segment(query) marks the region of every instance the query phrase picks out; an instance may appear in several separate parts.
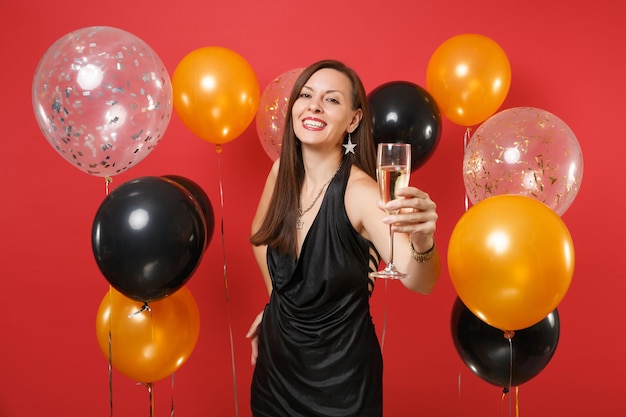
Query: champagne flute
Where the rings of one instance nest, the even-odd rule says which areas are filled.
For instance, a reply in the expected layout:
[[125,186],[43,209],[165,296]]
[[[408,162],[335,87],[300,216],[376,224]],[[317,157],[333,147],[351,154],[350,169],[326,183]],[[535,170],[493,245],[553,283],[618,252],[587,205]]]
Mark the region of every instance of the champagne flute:
[[[377,150],[377,179],[381,197],[384,204],[397,198],[396,193],[398,189],[409,186],[411,155],[411,145],[403,143],[379,143]],[[402,279],[409,278],[410,276],[396,270],[393,260],[394,250],[392,225],[390,223],[389,228],[390,239],[389,242],[389,260],[386,264],[385,268],[379,271],[370,273],[369,277],[393,279]],[[398,210],[385,210],[390,214],[395,214]]]

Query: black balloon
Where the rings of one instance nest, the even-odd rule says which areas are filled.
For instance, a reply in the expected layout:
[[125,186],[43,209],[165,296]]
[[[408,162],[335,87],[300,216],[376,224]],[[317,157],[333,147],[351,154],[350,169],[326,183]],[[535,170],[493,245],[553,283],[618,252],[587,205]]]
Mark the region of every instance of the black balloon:
[[556,309],[540,322],[528,328],[515,331],[513,336],[510,340],[505,336],[505,332],[487,324],[475,316],[457,297],[452,310],[451,319],[451,329],[453,341],[457,352],[463,361],[473,373],[485,381],[497,386],[506,388],[523,384],[538,375],[546,366],[554,355],[558,343],[560,331],[560,323],[558,313]]
[[195,182],[185,177],[177,175],[165,175],[164,178],[169,179],[184,187],[199,204],[204,215],[207,228],[206,246],[208,246],[212,239],[215,225],[214,213],[211,201],[205,191]]
[[368,101],[370,109],[375,143],[406,143],[411,144],[411,172],[415,171],[427,161],[437,148],[441,136],[442,122],[440,111],[433,97],[424,89],[418,85],[407,81],[392,81],[379,86],[368,94]]
[[175,292],[187,282],[197,267],[204,251],[207,231],[203,213],[199,205],[182,186],[161,177],[143,177],[122,184],[105,197],[96,214],[92,229],[92,248],[97,264],[107,281],[117,290],[129,298],[147,303],[161,299]]

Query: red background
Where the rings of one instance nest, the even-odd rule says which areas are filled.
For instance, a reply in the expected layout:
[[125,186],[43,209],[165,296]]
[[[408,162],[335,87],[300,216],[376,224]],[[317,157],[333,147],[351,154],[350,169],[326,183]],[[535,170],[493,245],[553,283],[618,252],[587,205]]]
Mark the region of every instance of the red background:
[[[406,80],[425,86],[426,66],[436,47],[453,35],[476,32],[493,38],[505,50],[512,66],[512,86],[503,107],[530,106],[546,109],[566,121],[582,146],[585,166],[581,190],[563,217],[574,240],[577,260],[573,283],[559,308],[561,336],[556,353],[546,369],[519,389],[520,416],[561,416],[618,415],[624,413],[623,389],[626,372],[623,298],[626,282],[622,265],[624,228],[623,159],[626,149],[623,132],[626,61],[623,53],[626,40],[621,2],[613,0],[586,2],[531,0],[516,4],[494,0],[466,1],[292,1],[110,0],[103,2],[33,0],[29,2],[0,0],[1,114],[0,213],[0,417],[69,416],[110,416],[108,362],[97,347],[94,316],[109,286],[95,264],[89,239],[94,215],[105,194],[104,180],[75,169],[58,155],[39,131],[31,106],[31,83],[39,59],[58,38],[78,28],[98,25],[115,26],[138,35],[158,53],[171,74],[184,55],[202,46],[224,46],[244,56],[255,70],[262,91],[273,77],[325,57],[343,60],[360,72],[368,91],[387,81]],[[249,416],[250,350],[244,333],[267,297],[247,240],[250,222],[271,161],[260,146],[254,125],[217,155],[214,145],[192,135],[174,115],[162,142],[142,163],[114,179],[112,187],[143,175],[181,175],[200,183],[211,199],[217,216],[216,234],[189,286],[200,306],[202,334],[191,357],[175,375],[174,389],[169,378],[155,384],[155,416],[166,416],[172,399],[177,416]],[[450,311],[456,296],[444,264],[441,282],[428,298],[408,292],[397,285],[378,286],[372,304],[378,331],[385,327],[385,416],[501,416],[508,399],[502,401],[500,388],[489,385],[470,372],[455,353],[450,334]],[[463,128],[444,120],[443,135],[435,155],[412,176],[412,183],[428,191],[439,206],[438,244],[444,257],[452,229],[465,210],[462,175]],[[148,415],[148,391],[115,372],[113,379],[113,408],[115,417]],[[230,300],[226,302],[223,276],[226,261]],[[233,371],[229,333],[232,328],[235,362]],[[220,178],[225,206],[220,206]]]

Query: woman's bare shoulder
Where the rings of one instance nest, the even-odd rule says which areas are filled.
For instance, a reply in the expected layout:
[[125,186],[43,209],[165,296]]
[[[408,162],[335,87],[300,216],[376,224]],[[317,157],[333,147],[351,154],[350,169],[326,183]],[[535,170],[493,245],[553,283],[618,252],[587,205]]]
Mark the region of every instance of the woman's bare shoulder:
[[380,198],[377,184],[375,180],[366,173],[357,167],[353,167],[351,173],[346,192],[344,201],[347,214],[355,230],[369,239],[369,233],[365,232],[365,224],[366,220],[379,215],[380,211],[377,207],[377,202]]
[[377,182],[370,176],[358,167],[352,166],[350,176],[348,184],[348,188],[350,192],[355,191],[358,193],[366,192],[370,192],[374,191],[376,194],[378,191]]

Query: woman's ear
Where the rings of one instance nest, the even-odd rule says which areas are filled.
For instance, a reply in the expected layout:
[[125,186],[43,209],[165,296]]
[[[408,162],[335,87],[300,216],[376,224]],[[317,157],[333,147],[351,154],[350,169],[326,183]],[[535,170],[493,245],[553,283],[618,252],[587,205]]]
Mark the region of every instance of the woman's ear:
[[363,115],[362,108],[361,110],[360,108],[356,110],[350,123],[347,130],[349,134],[350,133],[354,132],[354,130],[356,130],[362,119]]

